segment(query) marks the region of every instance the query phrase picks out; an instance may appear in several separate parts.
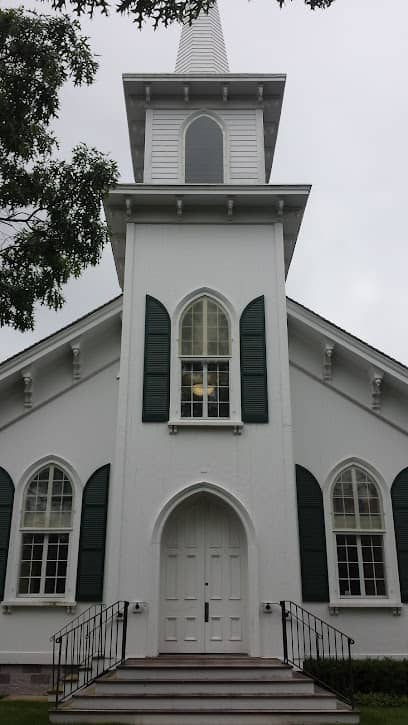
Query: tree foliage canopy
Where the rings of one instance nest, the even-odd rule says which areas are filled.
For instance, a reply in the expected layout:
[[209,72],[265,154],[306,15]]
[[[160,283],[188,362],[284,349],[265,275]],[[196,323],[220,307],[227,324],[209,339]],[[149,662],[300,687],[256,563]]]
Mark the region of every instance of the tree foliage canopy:
[[[191,23],[198,16],[201,11],[207,12],[215,4],[216,0],[117,0],[115,8],[118,13],[131,15],[140,28],[147,19],[152,20],[155,29],[161,25],[167,26],[173,22]],[[96,10],[107,15],[112,6],[110,0],[50,0],[54,9],[63,10],[70,7],[78,15],[87,14],[92,17]],[[327,8],[333,4],[335,0],[302,0],[310,9]],[[282,7],[293,0],[274,0]]]
[[36,301],[58,310],[64,302],[62,288],[71,276],[78,276],[87,265],[97,265],[108,236],[108,228],[100,218],[102,198],[117,179],[117,165],[95,149],[81,144],[73,149],[70,162],[56,159],[57,139],[49,126],[59,111],[59,92],[64,82],[69,79],[76,85],[92,83],[97,67],[87,39],[80,35],[79,23],[65,16],[51,17],[19,9],[0,10],[0,325],[9,324],[22,331],[33,328]]

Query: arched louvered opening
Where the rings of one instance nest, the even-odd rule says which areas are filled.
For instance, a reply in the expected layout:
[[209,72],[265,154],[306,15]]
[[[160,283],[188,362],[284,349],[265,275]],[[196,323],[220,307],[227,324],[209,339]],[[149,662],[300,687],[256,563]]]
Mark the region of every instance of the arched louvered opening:
[[223,140],[223,133],[221,128],[218,123],[208,116],[204,115],[197,118],[191,122],[186,131],[185,138],[185,183],[197,184],[200,183],[210,184],[223,183],[224,179]]
[[322,490],[317,480],[310,471],[300,465],[296,465],[296,481],[301,568],[302,590],[302,597],[304,602],[325,602],[329,601],[328,575],[325,526]]
[[408,468],[405,468],[398,474],[393,483],[391,492],[397,554],[401,596],[402,602],[408,602]]
[[81,522],[77,577],[77,590],[76,597],[78,601],[95,602],[102,602],[103,596],[105,551],[110,469],[110,464],[106,464],[94,472],[88,480],[83,492]]
[[14,485],[12,480],[6,470],[0,467],[0,601],[3,600],[7,567],[10,535],[14,496]]

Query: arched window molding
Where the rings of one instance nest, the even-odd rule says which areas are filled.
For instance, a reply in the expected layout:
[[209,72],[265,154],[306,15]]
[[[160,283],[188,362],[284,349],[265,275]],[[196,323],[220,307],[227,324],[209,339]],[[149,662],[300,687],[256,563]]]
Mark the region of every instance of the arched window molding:
[[[52,455],[43,457],[32,464],[27,468],[16,487],[16,493],[12,524],[12,532],[9,562],[6,581],[4,605],[29,605],[31,601],[40,604],[55,603],[70,606],[74,605],[76,572],[79,538],[79,530],[81,510],[82,486],[80,478],[72,465],[61,457]],[[69,480],[72,490],[71,520],[68,526],[66,521],[44,521],[44,526],[39,527],[40,521],[34,522],[24,521],[24,512],[27,490],[36,474],[50,467],[54,467],[62,471],[65,477]],[[33,542],[33,546],[42,547],[42,552],[39,547],[36,553],[41,554],[41,586],[39,592],[29,591],[25,592],[21,590],[20,581],[22,558],[24,554],[24,536],[30,534],[37,537],[48,537],[45,548],[44,541]],[[48,538],[59,535],[68,534],[68,552],[64,591],[54,591],[62,588],[59,584],[51,593],[51,582],[45,587],[45,581],[47,573],[46,548],[50,545],[59,548],[65,545],[62,541],[58,542]],[[50,555],[62,553],[52,548]],[[59,568],[51,565],[49,571],[55,568],[57,576]]]
[[[204,287],[191,292],[178,302],[172,316],[172,342],[171,365],[171,424],[189,420],[193,423],[201,421],[211,421],[216,425],[228,420],[232,424],[240,424],[240,410],[241,406],[240,395],[239,339],[239,318],[231,302],[215,290]],[[190,362],[199,361],[227,362],[229,367],[230,408],[228,416],[204,416],[187,418],[182,416],[181,403],[182,373],[182,359]],[[229,330],[229,349],[226,355],[181,355],[181,329],[183,318],[190,305],[194,304],[204,296],[211,303],[217,305],[228,320]]]
[[186,182],[186,139],[188,131],[194,122],[201,118],[208,118],[218,126],[222,134],[222,157],[223,169],[222,180],[214,183],[230,183],[229,154],[229,138],[226,125],[218,115],[212,111],[205,109],[200,109],[189,115],[182,125],[180,132],[180,137],[179,178],[182,183],[212,183],[203,181],[191,182]]
[[[354,457],[350,457],[337,464],[331,471],[326,480],[324,488],[324,502],[327,545],[330,598],[331,607],[356,606],[376,607],[381,606],[400,607],[400,602],[393,521],[390,497],[390,490],[381,474],[371,465],[364,460]],[[341,473],[352,468],[358,469],[367,475],[367,479],[371,479],[374,483],[380,499],[382,521],[370,522],[379,524],[377,528],[369,528],[357,520],[355,528],[340,525],[340,520],[335,521],[335,512],[333,498],[335,487]],[[357,549],[358,578],[360,582],[360,595],[356,586],[354,594],[350,593],[340,583],[337,544],[337,535],[349,537],[359,537],[360,541],[350,541],[355,553]],[[371,578],[369,574],[370,564],[368,553],[368,539],[361,541],[361,537],[369,537],[374,536],[382,538],[383,562],[385,573],[385,593],[380,586],[377,594],[372,594],[373,586],[370,582],[367,588],[364,579],[364,564],[366,563],[367,580]],[[364,556],[362,550],[363,542],[366,549]],[[381,572],[378,566],[377,573]],[[354,496],[354,506],[356,501]]]

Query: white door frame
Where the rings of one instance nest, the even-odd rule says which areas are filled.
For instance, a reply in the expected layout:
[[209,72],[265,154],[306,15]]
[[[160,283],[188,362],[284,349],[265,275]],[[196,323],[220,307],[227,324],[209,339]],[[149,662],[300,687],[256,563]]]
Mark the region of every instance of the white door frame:
[[248,589],[246,614],[247,618],[246,627],[248,647],[248,655],[253,656],[260,656],[259,621],[258,568],[258,559],[254,525],[246,508],[231,492],[215,483],[205,482],[196,482],[180,490],[166,502],[159,513],[153,528],[151,543],[151,555],[152,587],[149,606],[147,640],[147,656],[157,656],[159,652],[160,585],[161,549],[162,533],[167,519],[177,506],[191,496],[198,493],[207,493],[217,497],[233,509],[242,523],[246,536],[248,554],[247,567],[247,585]]

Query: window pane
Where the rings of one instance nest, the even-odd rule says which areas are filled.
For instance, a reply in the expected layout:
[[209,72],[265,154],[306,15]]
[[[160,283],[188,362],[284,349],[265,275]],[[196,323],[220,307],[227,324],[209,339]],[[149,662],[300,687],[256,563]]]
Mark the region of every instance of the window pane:
[[63,594],[65,590],[66,572],[68,552],[68,534],[54,534],[49,535],[45,582],[44,587],[45,594]]
[[382,536],[375,536],[365,535],[361,537],[361,545],[363,564],[366,596],[385,596],[385,572],[383,560],[383,543]]
[[35,475],[27,487],[24,499],[23,526],[32,528],[67,527],[71,526],[72,498],[72,489],[70,481],[62,470],[55,466],[49,466]]
[[44,546],[44,536],[36,534],[23,534],[22,560],[20,565],[19,586],[18,590],[19,594],[36,594],[40,592],[42,561]]
[[360,581],[358,561],[357,540],[357,536],[343,536],[339,535],[336,538],[337,550],[339,586],[340,596],[359,596],[361,592],[361,585]]
[[207,116],[200,116],[188,126],[185,139],[185,183],[223,183],[223,135],[220,126],[213,120]]
[[355,470],[357,482],[357,489],[361,529],[365,529],[382,528],[383,524],[381,512],[380,496],[376,485],[371,479],[368,473],[360,469],[356,468]]

